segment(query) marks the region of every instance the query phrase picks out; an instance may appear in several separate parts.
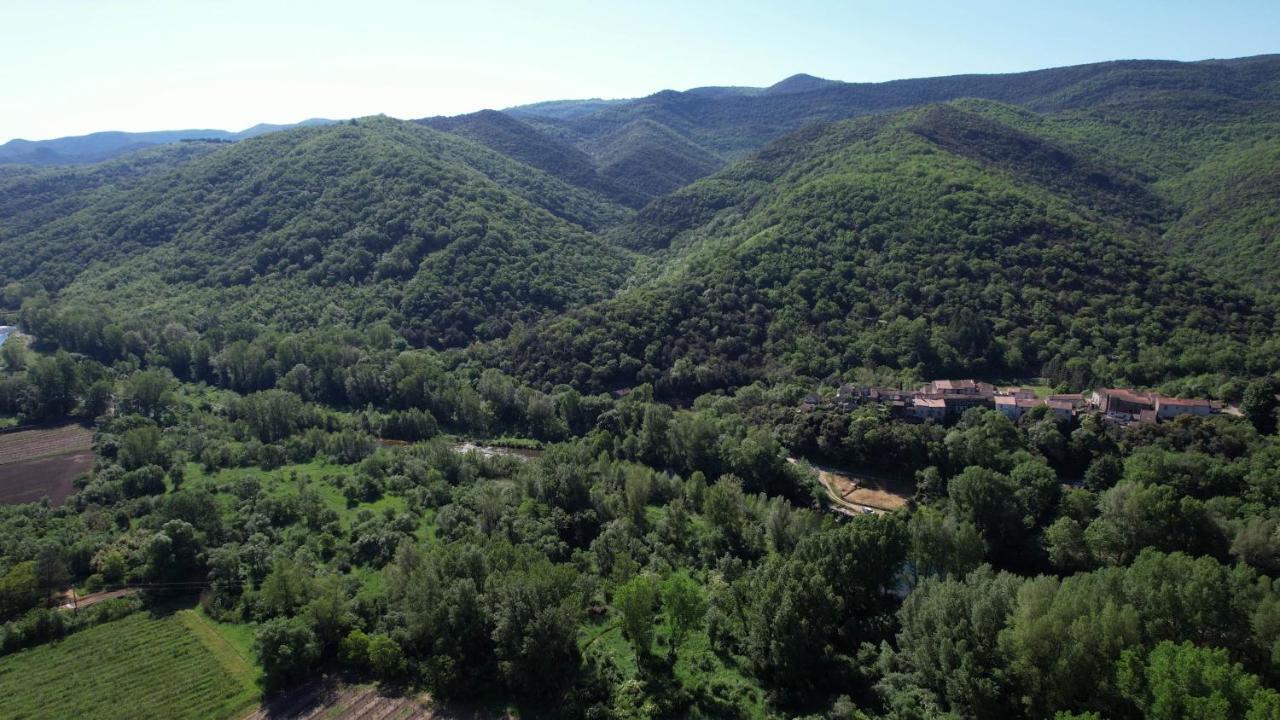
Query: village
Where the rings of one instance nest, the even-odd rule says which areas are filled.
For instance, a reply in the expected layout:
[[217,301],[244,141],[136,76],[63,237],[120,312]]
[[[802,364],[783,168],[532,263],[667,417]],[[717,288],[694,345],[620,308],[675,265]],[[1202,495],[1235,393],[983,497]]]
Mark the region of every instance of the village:
[[801,410],[811,410],[821,406],[835,407],[849,410],[866,404],[879,404],[888,407],[893,416],[904,420],[943,422],[956,420],[969,408],[980,407],[997,410],[1015,422],[1036,408],[1045,407],[1048,413],[1060,421],[1069,422],[1086,413],[1099,413],[1108,421],[1121,424],[1166,421],[1182,415],[1204,416],[1224,411],[1224,406],[1217,401],[1179,398],[1129,389],[1104,387],[1085,393],[1040,395],[1031,389],[1020,387],[1002,387],[972,379],[942,379],[929,382],[916,391],[840,385],[833,399],[810,394],[801,402]]

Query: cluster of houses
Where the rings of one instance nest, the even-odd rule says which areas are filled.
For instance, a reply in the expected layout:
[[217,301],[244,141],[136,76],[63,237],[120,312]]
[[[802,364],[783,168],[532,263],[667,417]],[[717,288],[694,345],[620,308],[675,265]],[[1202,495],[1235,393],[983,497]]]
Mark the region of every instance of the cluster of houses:
[[[870,403],[886,405],[895,416],[922,421],[930,420],[940,422],[956,419],[971,407],[982,407],[998,410],[1014,421],[1038,407],[1047,407],[1049,414],[1067,422],[1082,413],[1095,412],[1117,422],[1154,422],[1188,414],[1202,416],[1222,411],[1221,405],[1210,400],[1177,398],[1120,388],[1100,388],[1089,393],[1049,395],[1043,398],[1030,390],[1019,387],[1001,387],[971,379],[935,380],[914,391],[841,385],[833,404],[846,409]],[[803,403],[810,408],[829,403],[818,396],[810,394]]]

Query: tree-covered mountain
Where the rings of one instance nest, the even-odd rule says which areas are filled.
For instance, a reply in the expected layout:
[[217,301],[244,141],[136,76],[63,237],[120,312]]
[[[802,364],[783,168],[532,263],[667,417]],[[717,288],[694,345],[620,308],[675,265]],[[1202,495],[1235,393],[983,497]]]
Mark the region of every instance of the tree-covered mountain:
[[596,99],[564,100],[557,100],[545,101],[507,108],[502,111],[516,117],[535,117],[564,119],[589,113],[608,106],[628,102],[628,99]]
[[61,165],[96,163],[138,150],[159,145],[166,145],[186,140],[206,140],[237,141],[276,131],[303,126],[325,125],[335,122],[327,119],[313,118],[292,124],[258,124],[238,132],[210,129],[197,129],[166,131],[134,132],[109,131],[38,141],[15,139],[0,145],[0,164]]
[[1162,232],[1177,209],[1126,169],[1086,146],[1064,140],[1065,132],[1034,134],[1003,120],[1028,114],[1006,105],[972,101],[921,108],[812,128],[772,144],[754,156],[656,202],[611,234],[619,241],[655,252],[624,293],[513,337],[507,362],[526,377],[609,388],[655,381],[659,389],[681,394],[797,373],[827,378],[861,367],[886,366],[918,377],[962,373],[1005,377],[1040,373],[1078,387],[1100,381],[1159,382],[1169,377],[1198,373],[1265,373],[1276,369],[1275,306],[1270,300],[1226,283],[1162,251]]
[[[1274,138],[1280,135],[1275,56],[1207,63],[1118,62],[1001,76],[975,76],[857,85],[797,76],[768,89],[706,88],[550,115],[491,112],[405,123],[382,119],[276,133],[232,146],[193,144],[79,171],[8,170],[0,181],[13,190],[0,205],[0,245],[11,258],[0,279],[40,285],[65,301],[179,314],[198,325],[231,317],[288,324],[388,320],[415,343],[437,346],[496,339],[530,321],[508,344],[511,368],[530,378],[612,387],[648,380],[680,393],[795,372],[821,376],[868,364],[919,374],[953,372],[1158,381],[1173,374],[1227,372],[1227,358],[1250,357],[1248,368],[1266,369],[1272,305],[1250,289],[1274,287],[1280,275],[1274,244]],[[800,122],[804,127],[682,190],[748,145]],[[971,98],[890,113],[872,111],[925,99],[963,94],[998,97],[1018,105]],[[648,254],[625,284],[629,263],[620,247]],[[871,117],[831,125],[813,120],[853,113]],[[549,244],[526,248],[490,228]]]
[[[707,87],[631,102],[576,101],[418,122],[371,118],[243,140],[170,144],[85,167],[0,166],[0,320],[21,326],[0,348],[0,476],[24,491],[60,490],[65,502],[0,503],[0,691],[18,715],[117,716],[133,691],[164,681],[220,718],[304,706],[318,713],[421,711],[420,696],[508,716],[556,718],[1091,719],[1280,718],[1280,300],[1274,290],[1279,72],[1274,57],[1194,64],[1126,62],[1023,74],[853,86],[799,75],[770,88]],[[1040,405],[1015,415],[976,406],[953,418],[901,418],[886,404],[827,402],[840,381],[904,386],[945,375],[1076,389],[1115,383],[1228,401],[1153,421]],[[137,647],[105,685],[77,683],[56,659],[97,655]],[[241,661],[194,663],[214,635],[226,639]],[[127,591],[79,598],[75,614],[58,607],[67,590]],[[185,657],[157,677],[151,658]],[[55,455],[66,436],[92,446]],[[403,692],[391,704],[374,683]]]
[[538,169],[569,184],[597,192],[625,205],[638,206],[649,200],[650,196],[629,191],[604,175],[594,159],[578,148],[540,131],[510,114],[491,110],[487,110],[461,116],[428,118],[417,121],[421,124],[469,139]]
[[126,154],[114,160],[85,166],[44,167],[21,165],[0,166],[7,170],[0,174],[0,238],[13,238],[78,211],[102,195],[124,191],[149,177],[170,171],[219,147],[219,142],[186,141]]
[[[496,124],[496,118],[479,114],[453,119],[430,119],[439,128],[453,124],[462,134],[508,153],[516,137],[526,158],[557,148],[557,156],[534,164],[544,169],[571,160],[576,177],[588,177],[580,155],[564,148],[569,145],[588,156],[598,176],[613,184],[614,197],[636,208],[748,154],[785,135],[811,125],[964,98],[981,98],[1018,106],[1079,125],[1078,136],[1098,132],[1099,138],[1078,138],[1086,144],[1109,138],[1124,146],[1125,166],[1144,178],[1162,180],[1188,172],[1205,159],[1204,150],[1243,139],[1239,128],[1225,129],[1230,123],[1258,125],[1258,116],[1273,112],[1279,98],[1274,80],[1280,69],[1280,56],[1189,63],[1164,61],[1120,61],[1001,75],[972,75],[901,80],[881,83],[845,83],[799,74],[766,88],[706,87],[680,92],[666,90],[647,97],[622,101],[569,101],[508,109],[505,113],[521,121],[519,129],[475,130],[476,123]],[[1220,224],[1209,219],[1212,209],[1191,226],[1208,225],[1209,242],[1218,242]],[[630,194],[616,195],[618,185]]]
[[979,98],[1023,106],[1042,112],[1056,112],[1172,96],[1194,97],[1206,104],[1226,102],[1266,102],[1278,100],[1274,79],[1280,64],[1280,56],[1269,55],[1231,60],[1190,63],[1167,61],[1117,61],[1000,75],[967,75],[901,80],[878,83],[842,83],[792,77],[762,92],[711,93],[663,91],[644,98],[609,105],[568,118],[538,118],[539,125],[576,143],[585,143],[642,119],[658,123],[724,160],[736,159],[783,135],[813,124],[962,98]]
[[62,302],[135,315],[171,316],[197,328],[232,319],[260,321],[291,327],[392,319],[400,330],[420,344],[453,345],[504,334],[511,324],[606,295],[624,271],[622,254],[590,231],[616,221],[622,209],[606,200],[471,143],[410,123],[373,117],[351,123],[286,131],[218,148],[171,170],[97,195],[86,206],[29,232],[5,237],[0,246],[11,261],[4,266],[3,280],[56,292]]

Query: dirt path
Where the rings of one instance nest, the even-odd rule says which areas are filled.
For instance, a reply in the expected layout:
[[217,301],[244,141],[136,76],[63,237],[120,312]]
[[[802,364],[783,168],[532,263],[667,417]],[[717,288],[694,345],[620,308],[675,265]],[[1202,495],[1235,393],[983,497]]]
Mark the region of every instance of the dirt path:
[[272,698],[244,716],[242,720],[362,720],[502,720],[502,716],[480,710],[458,707],[441,707],[425,694],[392,695],[384,692],[376,686],[367,684],[349,685],[331,678],[325,678],[304,685],[288,693]]
[[67,610],[83,609],[103,601],[110,599],[138,594],[138,589],[126,588],[116,590],[94,593],[78,596],[73,599],[70,591],[65,591],[61,594],[59,608]]

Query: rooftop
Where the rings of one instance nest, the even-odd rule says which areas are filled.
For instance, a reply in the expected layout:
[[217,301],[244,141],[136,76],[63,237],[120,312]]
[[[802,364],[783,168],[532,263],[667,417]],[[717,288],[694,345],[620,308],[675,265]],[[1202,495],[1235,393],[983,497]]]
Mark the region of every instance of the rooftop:
[[1148,394],[1136,392],[1128,389],[1120,388],[1102,388],[1098,390],[1099,394],[1117,399],[1126,402],[1138,404],[1148,404],[1153,402],[1153,397]]
[[1211,401],[1203,399],[1190,399],[1159,396],[1156,399],[1159,404],[1173,406],[1200,407],[1212,407],[1213,403]]

